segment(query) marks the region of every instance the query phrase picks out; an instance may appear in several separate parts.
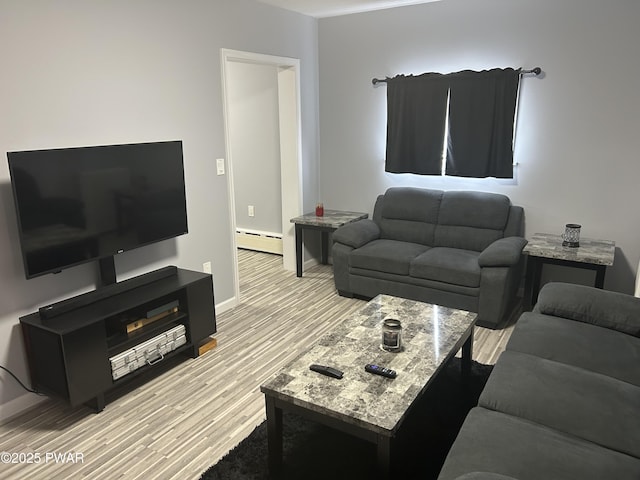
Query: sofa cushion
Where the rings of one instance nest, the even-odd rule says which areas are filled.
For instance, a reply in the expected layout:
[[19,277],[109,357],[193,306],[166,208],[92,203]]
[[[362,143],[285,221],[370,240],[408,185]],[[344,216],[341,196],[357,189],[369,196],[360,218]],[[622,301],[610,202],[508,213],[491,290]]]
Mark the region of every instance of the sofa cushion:
[[585,286],[557,282],[545,285],[540,292],[535,310],[544,314],[567,318],[616,330],[640,337],[640,299],[632,296],[616,292],[607,291]]
[[409,273],[412,277],[420,278],[470,287],[479,287],[480,283],[481,269],[478,263],[478,252],[465,250],[441,247],[434,247],[414,258],[411,262]]
[[442,191],[407,187],[394,187],[387,190],[376,206],[373,219],[378,223],[381,231],[381,238],[399,240],[433,246],[434,229],[438,219],[440,204],[443,193]]
[[481,251],[497,239],[504,237],[504,230],[508,221],[511,204],[509,198],[503,195],[482,192],[464,191],[448,191],[443,194],[438,221],[435,231],[434,246],[443,246],[470,250]]
[[480,397],[478,405],[493,410],[525,419],[622,453],[640,458],[640,418],[637,414],[640,403],[640,387],[603,375],[565,364],[514,351],[504,351],[497,363]]
[[513,331],[505,349],[527,353],[551,360],[557,361],[616,378],[640,387],[640,338],[585,323],[526,311],[518,320],[517,327]]
[[353,250],[350,256],[350,267],[385,272],[394,274],[405,275],[409,275],[410,262],[417,256],[425,252],[429,247],[423,245],[407,242],[385,239],[381,239],[372,241],[360,248]]
[[633,480],[640,478],[640,460],[596,445],[532,422],[502,413],[476,407],[469,413],[461,430],[449,453],[438,478],[440,480],[453,480],[468,472],[487,471],[509,476],[522,480],[539,480],[543,479],[564,480],[600,480],[604,479]]

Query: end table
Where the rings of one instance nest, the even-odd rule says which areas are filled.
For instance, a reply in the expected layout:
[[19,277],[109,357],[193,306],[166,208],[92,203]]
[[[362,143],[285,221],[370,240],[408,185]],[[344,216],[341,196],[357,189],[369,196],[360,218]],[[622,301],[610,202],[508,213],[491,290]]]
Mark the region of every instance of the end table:
[[596,271],[595,287],[602,289],[604,284],[604,280],[607,266],[613,265],[615,253],[615,242],[607,240],[601,240],[581,238],[579,247],[567,247],[562,245],[563,240],[561,235],[541,233],[535,233],[524,248],[522,252],[528,255],[526,275],[525,279],[524,310],[530,310],[536,303],[540,286],[542,267],[545,264],[559,265],[592,270]]
[[368,213],[333,210],[324,209],[324,215],[320,217],[312,213],[305,214],[291,219],[290,222],[295,224],[296,256],[296,271],[297,277],[302,277],[302,260],[303,254],[302,250],[303,242],[303,230],[306,229],[320,231],[322,236],[322,249],[321,260],[323,264],[328,264],[328,234],[334,231],[341,226],[355,221],[368,218]]

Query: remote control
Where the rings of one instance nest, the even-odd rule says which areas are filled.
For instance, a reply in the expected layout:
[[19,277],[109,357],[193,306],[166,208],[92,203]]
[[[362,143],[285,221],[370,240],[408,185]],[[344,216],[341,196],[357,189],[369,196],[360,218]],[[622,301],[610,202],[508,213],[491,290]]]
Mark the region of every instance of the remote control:
[[337,369],[327,366],[315,364],[310,365],[310,370],[320,373],[324,375],[339,379],[343,378],[343,372]]
[[397,377],[396,371],[376,365],[371,364],[367,364],[365,367],[365,371],[392,379]]

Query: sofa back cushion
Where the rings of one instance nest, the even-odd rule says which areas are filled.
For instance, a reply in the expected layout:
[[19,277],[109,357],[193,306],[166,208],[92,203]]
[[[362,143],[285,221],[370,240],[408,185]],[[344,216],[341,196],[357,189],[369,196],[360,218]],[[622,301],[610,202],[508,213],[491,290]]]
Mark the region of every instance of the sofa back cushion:
[[434,242],[434,233],[439,213],[441,201],[444,191],[409,187],[392,187],[387,190],[385,194],[379,197],[374,210],[373,220],[379,225],[382,239],[391,239],[433,246]]
[[449,191],[443,193],[437,225],[435,229],[434,246],[439,246],[477,251],[481,251],[494,241],[504,237],[504,231],[508,221],[511,205],[509,198],[503,195],[490,193],[469,191]]
[[500,194],[470,191],[445,191],[410,187],[392,187],[378,197],[374,210],[373,219],[380,228],[380,238],[411,242],[425,245],[464,249],[480,252],[494,241],[505,236],[505,229],[514,230],[522,229],[522,215],[516,215],[518,207],[513,207],[508,197]]

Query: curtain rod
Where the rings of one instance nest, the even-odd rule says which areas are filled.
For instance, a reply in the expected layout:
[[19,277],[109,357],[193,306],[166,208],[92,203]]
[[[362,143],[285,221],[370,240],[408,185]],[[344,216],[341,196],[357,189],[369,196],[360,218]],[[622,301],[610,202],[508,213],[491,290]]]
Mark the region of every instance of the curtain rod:
[[[541,67],[535,67],[531,69],[521,69],[519,73],[521,75],[534,73],[537,76],[541,74],[542,72]],[[384,79],[373,78],[372,80],[372,84],[375,85],[379,83],[386,83],[390,78],[388,77]]]

